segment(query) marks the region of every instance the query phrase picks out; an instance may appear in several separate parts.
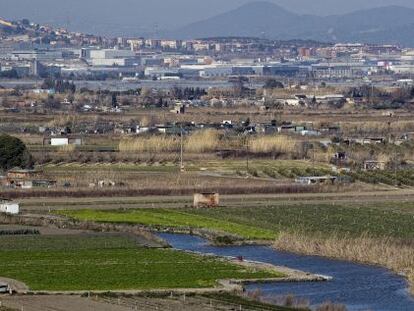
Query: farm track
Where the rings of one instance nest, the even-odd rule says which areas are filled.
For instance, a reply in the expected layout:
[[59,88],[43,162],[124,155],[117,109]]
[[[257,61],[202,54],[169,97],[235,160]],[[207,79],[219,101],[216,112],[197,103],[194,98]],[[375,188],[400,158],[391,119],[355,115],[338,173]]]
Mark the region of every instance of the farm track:
[[[0,298],[4,306],[18,310],[31,311],[72,311],[76,310],[87,311],[161,311],[214,311],[212,310],[223,311],[240,310],[240,305],[215,299],[198,296],[183,297],[183,295],[170,298],[123,297],[118,298],[114,297],[101,297],[93,296],[89,298],[77,296],[55,295],[46,295],[42,296],[5,296]],[[275,310],[275,308],[262,308],[259,306],[251,307],[243,305],[242,310],[247,311]]]
[[[221,196],[221,204],[225,207],[238,207],[265,206],[271,203],[295,204],[318,203],[330,204],[343,203],[360,203],[358,204],[381,202],[412,202],[414,199],[414,189],[401,189],[397,190],[356,192],[330,193],[270,194],[234,195],[225,195]],[[72,198],[69,200],[66,198],[38,198],[24,199],[20,200],[23,212],[45,212],[50,210],[71,209],[83,209],[87,208],[100,209],[110,209],[159,208],[173,208],[189,206],[192,204],[192,196],[143,196],[139,197]]]

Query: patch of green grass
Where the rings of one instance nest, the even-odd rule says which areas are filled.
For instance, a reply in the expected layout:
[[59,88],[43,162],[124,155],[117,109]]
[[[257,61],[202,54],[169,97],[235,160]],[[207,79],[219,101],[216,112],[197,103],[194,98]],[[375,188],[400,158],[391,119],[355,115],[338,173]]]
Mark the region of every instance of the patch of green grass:
[[216,280],[229,278],[244,279],[274,277],[281,277],[280,273],[269,271],[257,271],[219,260],[215,258],[196,255],[168,249],[153,249],[136,247],[132,241],[128,240],[123,241],[122,237],[90,237],[86,236],[46,237],[39,236],[35,239],[24,237],[12,238],[0,237],[0,259],[2,263],[0,270],[1,276],[19,280],[25,283],[33,290],[99,290],[187,288],[201,288],[215,286]]
[[87,221],[104,222],[121,223],[140,224],[150,226],[185,228],[202,228],[236,235],[246,239],[271,240],[276,238],[276,234],[274,230],[253,226],[235,221],[228,218],[224,219],[217,217],[197,214],[190,210],[166,209],[142,209],[123,211],[103,211],[86,209],[84,210],[74,210],[58,211],[57,213],[62,215],[80,220]]

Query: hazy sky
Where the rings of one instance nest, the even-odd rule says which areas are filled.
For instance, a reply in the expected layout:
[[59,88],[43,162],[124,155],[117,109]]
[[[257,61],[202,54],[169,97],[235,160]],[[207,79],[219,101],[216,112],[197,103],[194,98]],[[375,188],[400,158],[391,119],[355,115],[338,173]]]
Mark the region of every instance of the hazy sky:
[[[59,25],[69,25],[69,29],[84,31],[91,33],[126,33],[130,35],[146,32],[154,32],[157,24],[160,29],[176,27],[200,20],[237,7],[247,2],[254,2],[254,0],[0,0],[0,16],[5,18],[18,19],[25,17],[37,22]],[[339,14],[365,8],[392,5],[398,5],[414,7],[414,0],[268,0],[297,13],[322,15]]]

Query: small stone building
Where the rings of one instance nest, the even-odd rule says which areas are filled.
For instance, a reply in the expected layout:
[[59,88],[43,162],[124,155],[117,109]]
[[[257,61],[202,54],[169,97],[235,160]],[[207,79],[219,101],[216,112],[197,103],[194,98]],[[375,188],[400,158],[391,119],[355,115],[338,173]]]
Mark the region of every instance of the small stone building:
[[215,207],[219,206],[219,194],[217,193],[195,193],[194,196],[194,201],[193,206],[196,208],[211,207]]

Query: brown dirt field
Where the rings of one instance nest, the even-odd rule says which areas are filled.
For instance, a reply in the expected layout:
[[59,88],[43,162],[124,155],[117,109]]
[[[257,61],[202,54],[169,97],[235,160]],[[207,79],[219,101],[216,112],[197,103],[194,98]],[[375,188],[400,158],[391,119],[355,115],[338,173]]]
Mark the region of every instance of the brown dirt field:
[[[44,295],[42,296],[4,296],[0,298],[4,306],[18,310],[31,311],[126,311],[157,311],[208,311],[219,310],[224,311],[239,310],[240,306],[198,296],[189,296],[191,297],[178,296],[167,298],[123,297],[118,298],[100,297],[95,297],[85,298],[78,296],[64,296]],[[263,310],[259,308],[250,309],[244,306],[243,311]]]
[[77,310],[82,311],[131,311],[131,308],[116,305],[84,298],[77,296],[48,296],[6,296],[0,297],[0,300],[4,306],[18,310],[31,311],[73,311]]

